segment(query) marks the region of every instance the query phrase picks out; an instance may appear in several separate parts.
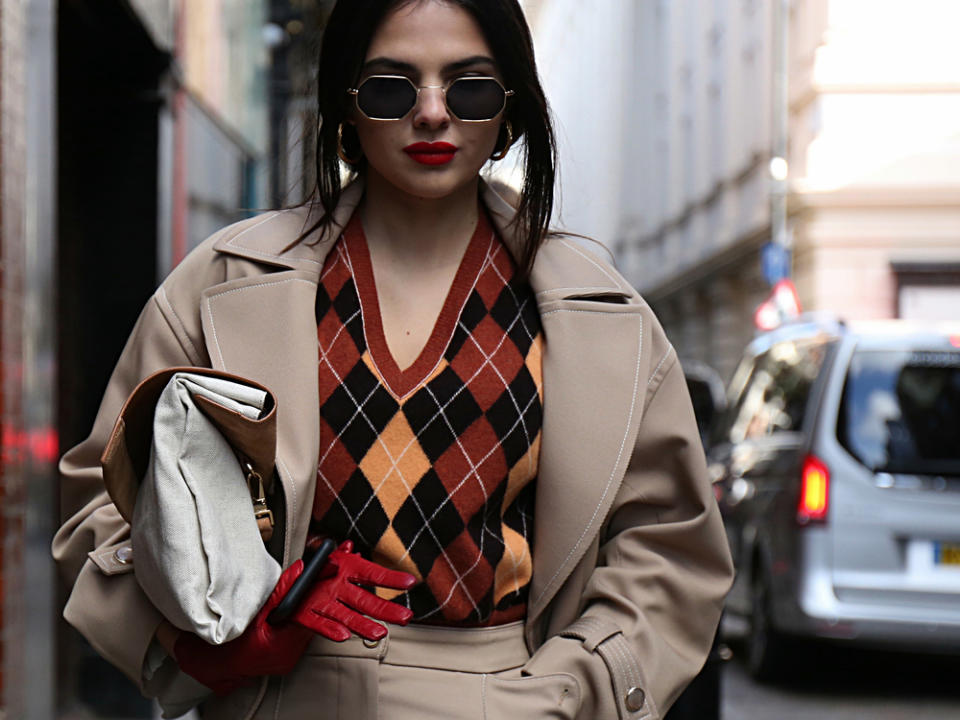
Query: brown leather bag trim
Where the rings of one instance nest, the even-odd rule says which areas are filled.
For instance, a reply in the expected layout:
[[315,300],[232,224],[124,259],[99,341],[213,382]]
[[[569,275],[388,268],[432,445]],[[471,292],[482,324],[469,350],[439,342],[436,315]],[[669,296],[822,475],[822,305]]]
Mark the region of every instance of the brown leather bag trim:
[[262,477],[268,492],[273,479],[276,448],[276,398],[269,389],[252,380],[209,368],[189,367],[173,367],[156,372],[139,383],[123,405],[108,442],[100,458],[106,489],[122,517],[131,523],[135,500],[141,478],[145,475],[150,453],[154,412],[159,397],[173,375],[182,371],[238,382],[268,393],[263,418],[252,420],[202,397],[196,397],[197,405],[211,419],[238,454],[248,460]]

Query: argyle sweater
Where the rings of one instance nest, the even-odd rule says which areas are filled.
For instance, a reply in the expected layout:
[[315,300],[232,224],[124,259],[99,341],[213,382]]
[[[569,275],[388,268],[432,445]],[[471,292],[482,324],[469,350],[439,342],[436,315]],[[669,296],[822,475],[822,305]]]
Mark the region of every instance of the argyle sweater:
[[462,626],[494,625],[524,618],[532,566],[533,511],[542,418],[541,358],[543,337],[533,292],[517,274],[515,263],[482,212],[427,345],[411,366],[401,371],[390,354],[383,331],[370,257],[359,218],[356,213],[324,263],[316,301],[319,351],[320,454],[311,532],[353,541],[358,552],[385,567],[411,572],[419,582],[408,592],[378,589],[379,595],[413,609],[414,622]]

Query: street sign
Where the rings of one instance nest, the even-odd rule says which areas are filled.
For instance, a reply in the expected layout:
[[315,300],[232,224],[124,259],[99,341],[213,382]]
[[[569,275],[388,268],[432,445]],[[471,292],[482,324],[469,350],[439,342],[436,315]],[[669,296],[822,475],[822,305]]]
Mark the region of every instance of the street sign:
[[755,310],[754,317],[755,326],[759,329],[765,331],[771,330],[790,320],[796,319],[801,313],[802,309],[796,288],[790,279],[784,279],[777,282],[773,288],[769,297]]
[[761,252],[761,266],[763,275],[768,284],[772,286],[783,279],[789,277],[790,273],[790,251],[780,243],[769,242],[762,247]]

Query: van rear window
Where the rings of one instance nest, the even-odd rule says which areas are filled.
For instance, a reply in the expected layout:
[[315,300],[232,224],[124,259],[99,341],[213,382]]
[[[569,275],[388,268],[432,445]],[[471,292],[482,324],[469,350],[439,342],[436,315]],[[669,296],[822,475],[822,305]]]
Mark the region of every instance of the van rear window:
[[874,471],[904,474],[960,476],[960,352],[919,350],[915,351],[860,351],[854,354],[846,378],[838,425],[838,437],[842,445],[863,464]]

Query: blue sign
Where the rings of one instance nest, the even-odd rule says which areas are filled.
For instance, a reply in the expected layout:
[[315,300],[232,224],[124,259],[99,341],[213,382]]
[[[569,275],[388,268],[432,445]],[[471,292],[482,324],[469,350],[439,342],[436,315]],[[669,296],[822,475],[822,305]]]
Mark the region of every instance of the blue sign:
[[790,252],[782,245],[778,243],[769,242],[761,248],[761,266],[763,275],[765,279],[771,286],[790,275]]

